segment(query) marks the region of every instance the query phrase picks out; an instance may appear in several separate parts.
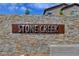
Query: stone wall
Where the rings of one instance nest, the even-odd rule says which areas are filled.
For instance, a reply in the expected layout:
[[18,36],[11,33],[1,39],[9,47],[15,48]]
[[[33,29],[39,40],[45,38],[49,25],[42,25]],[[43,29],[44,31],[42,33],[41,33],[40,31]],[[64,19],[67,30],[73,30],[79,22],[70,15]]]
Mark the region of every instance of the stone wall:
[[[53,44],[62,44],[60,45],[67,44],[79,44],[79,17],[65,16],[55,16],[51,17],[45,16],[37,16],[25,15],[21,16],[17,15],[0,15],[0,55],[11,55],[9,56],[13,55],[12,56],[16,55],[20,55],[33,56],[47,56],[45,55],[49,56],[50,54],[50,50],[49,46]],[[27,24],[25,23],[34,24],[64,24],[65,26],[65,33],[63,34],[20,34],[20,33],[18,34],[12,33],[12,26],[10,25],[15,24]]]

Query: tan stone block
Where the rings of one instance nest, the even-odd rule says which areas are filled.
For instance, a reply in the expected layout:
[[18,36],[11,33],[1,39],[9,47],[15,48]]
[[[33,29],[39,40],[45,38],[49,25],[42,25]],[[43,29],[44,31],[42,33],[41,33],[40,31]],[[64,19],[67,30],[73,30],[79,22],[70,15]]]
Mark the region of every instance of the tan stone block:
[[30,54],[30,56],[35,56],[37,52],[38,51],[31,51]]
[[61,39],[61,40],[65,38],[65,34],[57,34],[56,39]]
[[0,25],[3,21],[4,20],[0,20]]
[[16,51],[15,54],[17,56],[24,55],[24,52],[20,51]]
[[79,30],[79,20],[75,20],[74,22],[74,26],[78,28]]
[[78,36],[74,38],[73,41],[75,43],[79,43],[79,36]]
[[30,39],[29,41],[29,45],[30,43],[32,47],[37,47],[39,45],[39,41],[35,39]]
[[8,52],[0,52],[0,56],[7,56],[10,55],[6,53]]
[[19,41],[18,43],[17,41],[16,46],[16,52],[21,51],[21,47],[22,47]]
[[47,40],[44,39],[42,40],[40,40],[39,43],[41,44],[48,45],[49,43],[49,39],[45,39]]
[[15,52],[0,52],[0,56],[15,56]]
[[30,56],[30,52],[25,52],[24,55],[26,56]]
[[48,51],[42,52],[44,51],[38,51],[36,55],[37,56],[48,56],[49,55]]

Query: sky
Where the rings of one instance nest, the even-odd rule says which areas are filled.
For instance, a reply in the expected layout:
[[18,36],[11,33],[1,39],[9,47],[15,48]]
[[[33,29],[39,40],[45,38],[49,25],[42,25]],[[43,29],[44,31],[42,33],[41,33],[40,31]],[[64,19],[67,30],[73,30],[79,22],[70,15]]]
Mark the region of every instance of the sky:
[[59,5],[55,3],[3,3],[1,4],[0,2],[0,14],[14,14],[23,15],[25,12],[26,8],[28,8],[30,12],[30,15],[43,15],[43,13],[45,9],[51,7],[52,6]]

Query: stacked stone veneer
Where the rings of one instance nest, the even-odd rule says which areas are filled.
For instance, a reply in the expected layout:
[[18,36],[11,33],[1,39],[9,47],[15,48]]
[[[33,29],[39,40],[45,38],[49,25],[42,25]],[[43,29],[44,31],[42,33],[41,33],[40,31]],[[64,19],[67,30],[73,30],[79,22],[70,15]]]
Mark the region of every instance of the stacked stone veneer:
[[[65,16],[51,16],[53,17],[45,16],[39,16],[25,15],[21,16],[17,15],[0,15],[0,55],[13,55],[11,56],[16,55],[24,55],[29,56],[29,55],[33,56],[32,55],[36,56],[41,55],[39,56],[46,55],[50,55],[50,50],[49,46],[52,44],[62,44],[60,45],[65,44],[79,44],[79,17]],[[27,24],[25,23],[34,24],[64,24],[65,26],[65,33],[63,34],[21,34],[19,33],[20,34],[15,33],[17,34],[12,33],[12,26],[10,25],[15,24]]]

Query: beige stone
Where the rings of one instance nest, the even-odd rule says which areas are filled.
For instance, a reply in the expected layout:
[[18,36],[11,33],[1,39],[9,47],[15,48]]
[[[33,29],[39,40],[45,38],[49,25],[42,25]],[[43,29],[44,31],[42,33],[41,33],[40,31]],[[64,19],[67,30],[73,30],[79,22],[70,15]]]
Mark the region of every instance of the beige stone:
[[30,43],[32,47],[37,47],[39,45],[39,41],[35,39],[31,39],[27,42],[29,42],[29,45]]
[[74,26],[79,29],[79,20],[75,20],[77,21],[74,21]]

